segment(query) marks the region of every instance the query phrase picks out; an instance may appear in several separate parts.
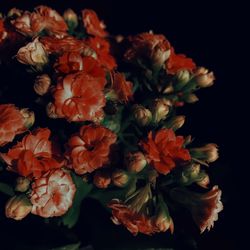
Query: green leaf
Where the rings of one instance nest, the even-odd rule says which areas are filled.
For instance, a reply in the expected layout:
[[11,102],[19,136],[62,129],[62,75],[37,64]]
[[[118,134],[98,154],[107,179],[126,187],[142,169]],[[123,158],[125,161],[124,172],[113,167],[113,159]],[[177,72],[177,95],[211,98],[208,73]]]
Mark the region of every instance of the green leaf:
[[80,243],[66,245],[61,247],[55,248],[50,249],[52,250],[79,250],[80,246],[81,243],[79,242]]
[[72,173],[72,178],[76,186],[77,191],[76,192],[72,206],[68,211],[62,218],[62,223],[70,228],[71,228],[77,223],[80,213],[81,203],[83,200],[89,193],[93,187],[93,185],[91,184],[89,184],[83,181],[82,178]]
[[5,183],[1,183],[0,181],[0,192],[4,193],[5,194],[10,196],[14,196],[15,193],[14,192],[13,188],[9,185]]

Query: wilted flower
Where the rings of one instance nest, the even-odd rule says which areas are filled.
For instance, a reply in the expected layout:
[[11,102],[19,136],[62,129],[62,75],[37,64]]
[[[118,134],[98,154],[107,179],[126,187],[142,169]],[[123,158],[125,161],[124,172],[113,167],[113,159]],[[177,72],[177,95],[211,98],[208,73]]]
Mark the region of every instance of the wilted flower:
[[44,74],[37,76],[34,84],[34,89],[37,94],[42,96],[46,94],[48,91],[50,87],[51,83],[51,79],[48,74]]
[[103,171],[99,170],[101,171],[96,171],[94,175],[93,181],[94,185],[98,187],[99,188],[104,189],[108,187],[111,182],[111,178],[109,173],[107,171]]
[[202,67],[198,68],[195,72],[195,79],[199,87],[203,88],[212,86],[214,82],[215,78],[213,72],[209,72],[208,69],[204,68],[205,67]]
[[16,181],[16,185],[15,190],[19,192],[26,192],[28,189],[30,185],[30,180],[28,178],[24,177],[18,177]]
[[126,160],[126,165],[128,170],[132,172],[137,172],[135,173],[142,171],[147,164],[147,161],[143,153],[141,152],[137,152],[133,153],[128,153],[125,160]]
[[20,195],[18,196],[14,196],[8,200],[5,206],[5,213],[6,217],[11,218],[15,220],[21,220],[25,217],[31,212],[32,206],[32,205],[29,200],[25,195]]
[[134,105],[133,107],[133,111],[134,117],[137,123],[142,126],[146,126],[147,125],[151,122],[152,118],[152,114],[150,110],[141,105]]
[[76,188],[71,177],[69,173],[67,173],[60,169],[56,169],[58,170],[53,170],[46,173],[32,184],[31,202],[33,205],[31,213],[47,218],[51,217],[64,215],[72,205],[74,196],[76,191]]
[[48,58],[47,53],[44,48],[42,43],[41,42],[40,43],[38,38],[35,39],[35,40],[29,43],[25,46],[19,49],[19,50],[17,53],[17,60],[22,63],[25,64],[29,65],[34,66],[38,69],[41,69],[44,65],[48,63]]
[[125,187],[129,180],[129,177],[125,170],[119,169],[117,169],[113,171],[112,176],[112,182],[115,186],[120,187]]

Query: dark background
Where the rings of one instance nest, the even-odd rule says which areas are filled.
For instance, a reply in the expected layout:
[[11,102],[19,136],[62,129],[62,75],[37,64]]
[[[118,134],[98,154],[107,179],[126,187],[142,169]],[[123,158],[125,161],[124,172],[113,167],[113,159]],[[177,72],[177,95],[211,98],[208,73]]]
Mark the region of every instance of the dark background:
[[[214,71],[216,78],[216,83],[211,89],[201,90],[198,94],[200,101],[194,105],[190,105],[179,110],[179,113],[187,114],[187,121],[186,126],[181,132],[185,134],[191,134],[200,142],[216,142],[220,148],[220,160],[211,166],[212,180],[222,188],[225,207],[223,212],[219,214],[219,221],[215,223],[215,228],[209,233],[204,234],[198,238],[199,249],[241,249],[247,233],[246,227],[249,214],[247,210],[248,196],[247,184],[249,177],[249,164],[247,157],[249,153],[248,138],[249,130],[247,124],[249,113],[248,106],[249,93],[248,88],[250,75],[246,37],[249,30],[247,26],[247,9],[241,1],[223,3],[208,1],[138,1],[134,0],[118,1],[101,0],[63,1],[10,1],[0,0],[0,11],[4,13],[12,7],[24,9],[31,9],[40,4],[46,4],[62,13],[66,9],[70,7],[80,14],[80,10],[86,8],[93,8],[106,23],[108,31],[113,34],[134,34],[152,29],[156,33],[163,33],[169,40],[178,52],[184,53],[193,58],[198,65],[205,66]],[[84,225],[77,225],[75,230],[78,236],[87,242],[96,241],[105,241],[106,246],[110,242],[122,241],[121,236],[127,241],[138,242],[138,239],[144,242],[156,240],[157,244],[166,240],[163,236],[133,238],[124,230],[112,225],[106,212],[96,204],[90,201],[86,205],[82,218]],[[31,234],[45,236],[41,242],[57,237],[60,243],[60,232],[55,236],[44,234],[44,229],[40,227],[40,219],[34,219],[33,224],[29,221],[18,223],[9,220],[0,222],[0,249],[8,249],[1,246],[1,241],[9,243],[23,239],[25,234],[27,243]],[[39,242],[36,237],[31,240],[35,243]],[[95,216],[91,216],[89,212],[96,212]]]

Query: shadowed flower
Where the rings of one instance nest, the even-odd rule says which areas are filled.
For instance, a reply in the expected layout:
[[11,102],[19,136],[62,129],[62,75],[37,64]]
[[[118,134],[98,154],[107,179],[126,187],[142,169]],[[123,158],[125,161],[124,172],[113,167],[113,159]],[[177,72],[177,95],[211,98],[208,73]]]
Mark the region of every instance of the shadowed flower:
[[0,18],[0,44],[7,38],[7,34],[8,36],[6,29],[5,31],[4,23],[4,19],[2,18]]
[[103,89],[106,82],[105,78],[98,76],[87,74],[86,72],[78,72],[80,73],[70,74],[63,78],[60,78],[58,83],[54,90],[53,96],[55,100],[54,103],[56,115],[60,118],[65,118],[69,121],[96,121],[103,116],[103,111],[102,109],[105,105],[105,99]]
[[38,215],[45,218],[57,216],[61,216],[67,212],[72,205],[74,196],[76,191],[76,188],[71,177],[69,173],[67,173],[60,169],[56,169],[58,170],[53,170],[44,174],[41,178],[37,179],[32,185],[31,202],[33,205],[31,213]]
[[88,34],[99,37],[104,37],[108,35],[108,34],[105,30],[106,26],[105,25],[102,21],[100,21],[95,11],[88,9],[86,9],[82,11],[82,18],[84,25],[85,28]]
[[[0,114],[1,112],[0,121],[0,146],[3,146],[8,143],[13,141],[14,137],[18,134],[20,134],[26,131],[29,127],[26,127],[27,123],[26,124],[25,114],[23,113],[17,108],[12,104],[3,104],[1,105],[0,106]],[[32,124],[27,124],[30,125],[34,125]]]
[[109,156],[111,147],[116,141],[116,135],[111,131],[105,127],[92,125],[82,126],[78,134],[74,135],[69,139],[68,146],[69,150],[67,155],[68,155],[73,168],[77,174],[81,174],[93,172],[96,169],[100,168],[105,165],[109,163]]
[[148,139],[140,142],[140,144],[144,150],[148,158],[149,163],[160,173],[165,175],[169,173],[172,169],[176,167],[176,163],[181,163],[185,161],[189,161],[191,158],[188,150],[183,148],[184,140],[183,136],[176,136],[172,129],[160,129],[154,136],[152,131],[148,134]]
[[9,149],[8,153],[2,153],[1,157],[8,165],[8,169],[12,171],[16,172],[22,176],[32,178],[39,178],[43,174],[49,170],[62,167],[65,161],[60,161],[54,158],[58,158],[52,145],[51,141],[49,141],[50,133],[50,129],[44,129],[40,128],[23,137],[22,141],[18,143],[10,149]]
[[166,67],[167,73],[173,75],[177,73],[178,71],[183,70],[193,71],[196,67],[195,63],[193,62],[191,58],[187,58],[184,54],[175,54],[174,49],[172,46],[169,59],[166,62]]
[[111,182],[111,178],[109,173],[106,171],[96,171],[94,175],[93,182],[96,187],[103,189],[107,188]]
[[214,222],[218,220],[218,213],[223,210],[223,205],[221,201],[221,195],[222,193],[218,186],[214,186],[209,192],[203,194],[197,193],[192,192],[185,188],[176,188],[171,191],[171,197],[178,202],[189,209],[196,224],[200,228],[200,232],[203,233],[207,228],[208,232],[214,225]]

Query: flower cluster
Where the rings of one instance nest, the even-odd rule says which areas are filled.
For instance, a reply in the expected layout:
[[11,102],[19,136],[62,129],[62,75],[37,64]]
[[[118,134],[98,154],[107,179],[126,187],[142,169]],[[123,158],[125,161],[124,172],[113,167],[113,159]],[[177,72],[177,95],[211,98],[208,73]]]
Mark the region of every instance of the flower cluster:
[[[190,136],[178,135],[176,131],[185,124],[185,116],[176,114],[175,110],[186,104],[198,101],[195,91],[213,85],[214,77],[213,73],[202,67],[198,67],[194,61],[183,54],[178,54],[164,35],[155,34],[151,31],[128,37],[112,36],[106,31],[106,27],[93,10],[84,9],[79,17],[72,9],[66,10],[62,16],[56,11],[46,6],[39,6],[32,12],[12,9],[4,16],[0,17],[0,61],[12,70],[18,68],[17,73],[27,74],[27,82],[21,83],[33,93],[28,97],[30,106],[20,107],[20,102],[15,102],[15,94],[9,98],[6,94],[12,84],[0,85],[0,92],[6,101],[0,104],[0,158],[4,165],[5,172],[16,177],[16,185],[13,189],[14,194],[6,203],[6,216],[20,221],[30,213],[46,218],[58,216],[65,223],[70,220],[70,210],[79,205],[83,193],[104,203],[111,210],[113,223],[125,226],[134,236],[140,233],[150,235],[168,230],[173,233],[175,220],[173,210],[187,209],[201,232],[212,227],[223,207],[221,201],[221,190],[216,186],[211,187],[206,167],[218,158],[218,148],[216,144],[210,143],[202,147],[192,146],[193,141]],[[175,227],[178,231],[178,222]]]

